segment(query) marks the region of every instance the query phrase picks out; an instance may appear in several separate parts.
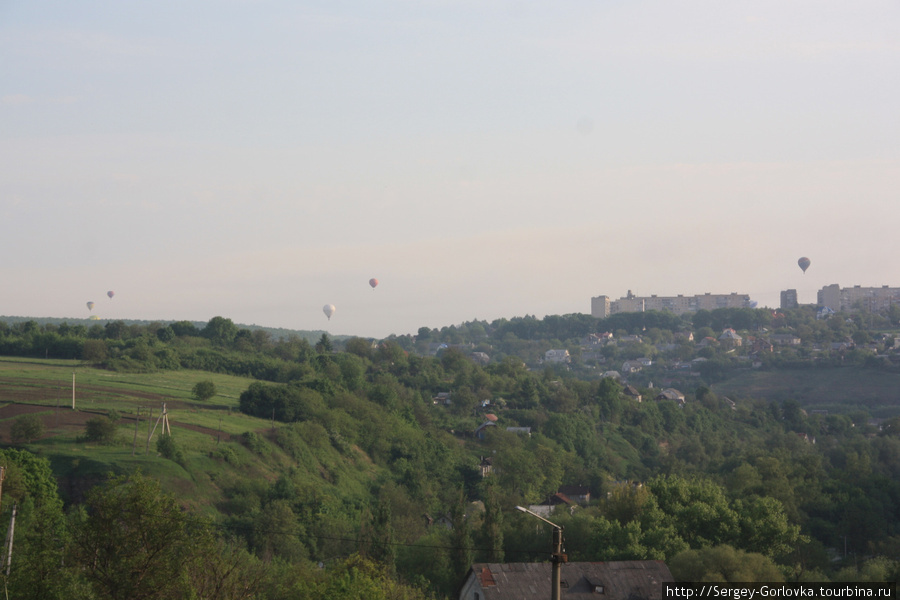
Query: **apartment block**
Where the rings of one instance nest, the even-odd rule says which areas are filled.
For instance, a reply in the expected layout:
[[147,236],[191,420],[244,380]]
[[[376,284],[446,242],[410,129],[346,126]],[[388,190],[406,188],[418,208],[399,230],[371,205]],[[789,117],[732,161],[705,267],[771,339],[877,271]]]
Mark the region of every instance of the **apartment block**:
[[627,295],[616,300],[612,300],[607,296],[603,295],[591,298],[591,316],[598,318],[606,318],[612,314],[651,311],[667,311],[679,315],[700,310],[712,310],[720,308],[747,308],[751,306],[749,295],[733,293],[729,294],[715,294],[664,296],[635,296],[630,289]]
[[789,289],[781,292],[780,297],[780,308],[785,309],[795,308],[799,306],[797,289]]
[[858,308],[873,312],[879,312],[887,310],[893,304],[900,304],[900,287],[890,287],[886,285],[879,287],[864,287],[857,285],[852,287],[842,288],[837,284],[831,284],[822,288],[817,294],[817,304],[822,307],[828,307],[835,311],[847,311]]

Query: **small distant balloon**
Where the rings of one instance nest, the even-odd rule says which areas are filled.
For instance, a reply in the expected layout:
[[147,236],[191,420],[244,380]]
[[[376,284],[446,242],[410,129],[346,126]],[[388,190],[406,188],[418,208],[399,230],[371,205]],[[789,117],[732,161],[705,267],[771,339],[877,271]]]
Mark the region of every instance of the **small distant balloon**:
[[750,301],[749,306],[751,308],[757,308],[758,306],[758,301]]
[[806,257],[801,257],[798,261],[799,266],[805,274],[806,271],[809,267],[811,263],[810,259]]
[[111,290],[107,292],[107,296],[111,299],[114,297],[115,293],[115,292]]
[[324,313],[328,318],[330,321],[331,316],[335,313],[336,309],[335,305],[329,304],[328,304],[323,307],[323,311]]
[[87,308],[90,310],[92,310],[95,305],[95,303],[91,301],[90,301],[86,303]]
[[374,278],[372,278],[369,280],[369,284],[373,289],[377,287],[379,283],[378,279]]

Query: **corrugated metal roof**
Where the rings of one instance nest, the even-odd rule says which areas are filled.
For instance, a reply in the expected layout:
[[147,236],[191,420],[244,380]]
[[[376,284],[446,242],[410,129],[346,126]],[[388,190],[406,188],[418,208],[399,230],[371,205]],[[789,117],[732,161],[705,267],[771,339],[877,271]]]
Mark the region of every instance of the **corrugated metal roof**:
[[[667,566],[661,561],[608,561],[604,562],[578,562],[562,564],[561,573],[561,597],[571,600],[662,600],[662,583],[675,581]],[[549,562],[536,563],[481,563],[473,565],[468,577],[477,574],[481,587],[480,593],[485,600],[545,600],[551,596],[551,566]],[[602,586],[603,593],[599,593],[597,586]]]

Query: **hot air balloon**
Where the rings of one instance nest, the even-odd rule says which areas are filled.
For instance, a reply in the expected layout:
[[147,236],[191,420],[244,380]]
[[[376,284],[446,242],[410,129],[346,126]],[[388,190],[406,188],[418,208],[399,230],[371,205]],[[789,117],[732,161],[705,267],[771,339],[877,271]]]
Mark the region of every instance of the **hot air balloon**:
[[806,271],[809,267],[811,263],[810,259],[806,257],[802,257],[798,260],[798,264],[805,274]]
[[115,294],[114,291],[111,290],[107,292],[107,296],[111,299],[113,298]]
[[95,304],[94,302],[87,302],[86,305],[89,310],[92,310]]
[[373,289],[376,288],[379,283],[378,279],[374,278],[372,278],[369,280],[369,284]]
[[334,305],[330,304],[328,304],[323,307],[323,311],[330,321],[331,316],[335,313],[336,309]]

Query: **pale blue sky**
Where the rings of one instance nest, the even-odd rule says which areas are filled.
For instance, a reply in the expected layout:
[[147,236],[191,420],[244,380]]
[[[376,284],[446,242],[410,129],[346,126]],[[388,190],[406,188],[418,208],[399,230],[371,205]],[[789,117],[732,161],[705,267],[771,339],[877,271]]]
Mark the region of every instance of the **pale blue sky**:
[[[780,289],[797,288],[804,303],[824,284],[900,286],[900,2],[838,1],[485,1],[291,2],[262,0],[151,2],[0,0],[0,265],[0,315],[86,317],[88,299],[102,318],[206,320],[218,314],[243,323],[381,337],[475,319],[589,312],[591,295],[747,293],[762,305],[777,306]],[[802,254],[813,260],[805,276],[795,264]],[[330,323],[320,309],[328,302],[338,307]],[[371,276],[382,282],[373,293],[367,283]]]

